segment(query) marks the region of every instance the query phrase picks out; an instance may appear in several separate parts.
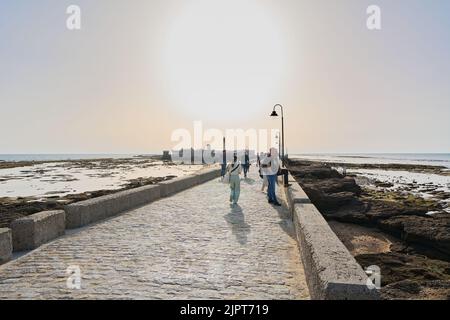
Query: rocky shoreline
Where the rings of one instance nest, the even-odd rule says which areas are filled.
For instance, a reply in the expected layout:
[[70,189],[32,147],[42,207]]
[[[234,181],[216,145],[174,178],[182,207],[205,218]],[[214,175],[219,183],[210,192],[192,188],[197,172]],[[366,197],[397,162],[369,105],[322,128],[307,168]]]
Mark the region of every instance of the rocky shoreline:
[[[126,180],[122,181],[119,188],[110,189],[102,189],[84,192],[66,194],[52,193],[43,196],[4,197],[0,197],[0,228],[9,227],[12,221],[41,211],[62,209],[65,205],[118,192],[147,185],[154,184],[175,178],[177,175],[166,175],[155,177],[145,177]],[[108,159],[104,158],[100,159],[40,161],[0,162],[0,169],[5,169],[18,168],[23,175],[35,177],[37,181],[42,180],[44,175],[49,175],[54,168],[43,170],[37,170],[35,166],[51,164],[55,164],[55,168],[92,170],[92,174],[94,178],[102,178],[106,176],[111,175],[120,168],[132,168],[136,165],[142,169],[148,169],[159,166],[174,166],[174,164],[163,160],[161,156],[144,156],[127,159]],[[70,183],[74,177],[67,175],[57,179],[50,177],[45,179],[61,180]],[[0,181],[9,182],[6,178]]]
[[37,165],[42,164],[52,164],[50,163],[59,164],[77,164],[86,166],[96,162],[100,162],[107,165],[113,162],[116,166],[118,162],[128,163],[130,160],[141,159],[154,160],[158,160],[162,161],[162,156],[155,155],[153,156],[138,156],[134,158],[109,158],[85,159],[63,160],[57,160],[29,161],[8,161],[0,160],[0,169],[7,169],[23,167],[28,167]]
[[[380,163],[361,163],[339,162],[328,162],[326,163],[333,167],[341,167],[357,169],[372,169],[389,170],[393,170],[413,172],[431,174],[437,174],[441,175],[450,176],[450,171],[447,167],[443,166],[437,166],[421,164],[422,165],[408,164],[392,163],[388,164]],[[318,161],[311,161],[309,162],[321,163]],[[304,160],[307,162],[310,160]]]
[[37,199],[33,197],[5,198],[0,198],[0,228],[4,228],[9,227],[12,222],[17,219],[43,211],[52,210],[63,210],[65,205],[94,198],[119,192],[147,185],[157,184],[157,183],[175,178],[175,176],[168,176],[164,177],[156,177],[136,179],[126,184],[123,188],[115,190],[101,190],[90,192],[86,192],[78,194],[74,194],[63,196],[48,197],[44,199]]
[[[302,160],[291,160],[288,168],[319,210],[329,222],[333,229],[363,267],[378,265],[382,273],[382,296],[387,299],[450,299],[450,214],[446,212],[440,199],[430,198],[426,199],[412,194],[391,190],[381,182],[375,182],[379,186],[362,186],[357,183],[358,176],[347,176],[334,169],[332,164]],[[434,172],[443,168],[417,168],[413,170]],[[387,169],[394,170],[388,166],[382,165]]]

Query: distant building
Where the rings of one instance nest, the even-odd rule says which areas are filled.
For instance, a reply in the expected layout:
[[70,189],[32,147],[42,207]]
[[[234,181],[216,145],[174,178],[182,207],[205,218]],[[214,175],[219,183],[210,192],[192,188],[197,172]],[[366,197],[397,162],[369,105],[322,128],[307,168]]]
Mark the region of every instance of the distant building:
[[170,151],[163,151],[163,153],[162,160],[167,161],[171,161],[172,159],[171,154],[170,156]]
[[173,157],[171,157],[171,160],[178,163],[189,164],[223,163],[224,157],[227,162],[232,161],[234,155],[236,155],[240,161],[244,161],[245,153],[247,152],[249,156],[250,160],[256,159],[256,152],[253,150],[239,150],[233,151],[229,150],[217,151],[212,149],[209,144],[205,149],[192,149],[194,148],[175,150],[173,152]]

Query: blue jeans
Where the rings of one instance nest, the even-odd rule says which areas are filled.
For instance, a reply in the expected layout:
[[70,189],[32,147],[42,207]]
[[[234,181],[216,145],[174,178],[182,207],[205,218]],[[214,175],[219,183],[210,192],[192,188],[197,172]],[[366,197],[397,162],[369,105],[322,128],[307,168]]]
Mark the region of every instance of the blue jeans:
[[268,182],[268,197],[269,201],[274,202],[278,202],[277,197],[276,199],[276,194],[275,190],[277,175],[269,175],[267,176]]

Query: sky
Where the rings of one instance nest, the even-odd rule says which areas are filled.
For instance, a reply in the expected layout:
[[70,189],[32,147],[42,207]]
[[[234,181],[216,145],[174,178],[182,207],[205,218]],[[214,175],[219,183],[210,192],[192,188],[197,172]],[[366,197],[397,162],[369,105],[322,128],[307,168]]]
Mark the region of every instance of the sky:
[[[340,0],[95,0],[1,0],[0,8],[0,153],[151,153],[173,148],[172,133],[178,129],[193,130],[193,121],[202,121],[203,127],[220,130],[280,128],[280,119],[269,118],[273,105],[280,103],[284,106],[286,146],[289,153],[433,153],[450,152],[450,0]],[[81,8],[81,30],[68,30],[66,8],[73,3]],[[381,9],[381,30],[369,30],[366,25],[368,5],[378,5]]]

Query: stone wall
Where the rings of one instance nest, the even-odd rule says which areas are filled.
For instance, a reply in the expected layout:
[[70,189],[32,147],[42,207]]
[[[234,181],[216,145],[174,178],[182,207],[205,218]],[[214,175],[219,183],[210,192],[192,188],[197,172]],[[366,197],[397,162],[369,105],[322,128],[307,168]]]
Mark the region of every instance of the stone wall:
[[310,202],[306,194],[290,174],[289,181],[291,185],[289,188],[282,188],[293,218],[298,245],[300,250],[311,297],[317,300],[379,300],[379,292],[375,289],[370,289],[367,284],[368,277],[362,268],[335,234],[316,207]]
[[62,235],[65,233],[65,212],[61,210],[57,211],[46,211],[38,213],[22,218],[16,220],[11,224],[13,245],[14,251],[22,251],[35,249],[41,245]]
[[175,179],[158,184],[140,187],[97,198],[91,199],[66,206],[65,210],[40,212],[14,221],[11,225],[11,229],[0,229],[0,264],[4,263],[10,260],[13,252],[32,250],[64,234],[66,229],[78,228],[95,222],[100,221],[138,207],[145,205],[161,198],[169,196],[220,176],[220,168],[215,167],[213,168],[207,168],[188,176]]
[[149,203],[158,199],[169,196],[220,176],[220,169],[215,167],[202,170],[191,175],[162,182],[156,185],[151,185],[124,191],[109,195],[71,204],[65,207],[66,215],[66,229],[72,229],[79,228],[86,225],[112,217],[121,213]]

